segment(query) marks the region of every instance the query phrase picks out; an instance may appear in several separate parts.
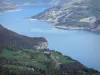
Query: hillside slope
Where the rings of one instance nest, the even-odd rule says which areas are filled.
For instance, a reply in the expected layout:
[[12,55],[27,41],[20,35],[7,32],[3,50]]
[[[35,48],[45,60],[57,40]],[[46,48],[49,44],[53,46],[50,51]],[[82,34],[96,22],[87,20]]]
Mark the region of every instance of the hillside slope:
[[41,49],[46,49],[48,45],[48,43],[46,39],[42,37],[37,37],[39,38],[35,37],[29,37],[18,34],[9,30],[5,28],[1,25],[0,26],[0,48],[4,48],[2,47],[7,48],[8,48],[16,50],[20,50],[21,48],[21,50],[27,48],[29,48],[34,49],[32,48]]
[[[47,42],[44,38],[34,38],[21,35],[18,34],[5,28],[1,25],[0,26],[0,75],[100,75],[100,73],[96,70],[89,68],[88,68],[79,62],[75,60],[68,56],[66,56],[59,52],[54,50],[47,49],[47,45],[45,48],[44,45],[37,45],[42,43],[44,42],[48,43]],[[38,48],[35,48],[35,46],[39,46],[39,50]],[[41,46],[43,47],[40,47]]]
[[[24,49],[24,51],[12,51],[6,48],[0,53],[0,69],[1,73],[4,73],[1,75],[64,75],[62,74],[67,75],[100,75],[100,73],[97,71],[93,69],[89,68],[88,68],[79,62],[67,56],[65,56],[59,52],[50,50],[49,49],[47,50],[43,49],[45,50],[28,49]],[[50,52],[50,54],[49,54],[45,52]]]
[[64,4],[60,6],[56,6],[52,8],[48,9],[41,13],[31,17],[31,19],[35,19],[45,21],[52,22],[54,23],[54,27],[64,29],[74,29],[87,30],[96,32],[100,33],[100,0],[71,0],[69,1]]

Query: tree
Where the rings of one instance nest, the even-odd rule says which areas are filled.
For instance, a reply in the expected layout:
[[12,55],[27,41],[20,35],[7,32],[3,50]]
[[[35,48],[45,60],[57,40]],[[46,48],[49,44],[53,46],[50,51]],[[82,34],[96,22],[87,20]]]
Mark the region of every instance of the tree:
[[3,71],[0,69],[0,75],[4,75]]

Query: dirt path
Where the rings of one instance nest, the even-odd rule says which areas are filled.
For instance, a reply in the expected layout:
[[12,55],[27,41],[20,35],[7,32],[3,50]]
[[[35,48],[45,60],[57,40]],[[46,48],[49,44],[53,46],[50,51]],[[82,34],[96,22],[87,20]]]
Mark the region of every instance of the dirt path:
[[52,54],[51,53],[51,58],[56,62],[56,66],[59,66],[57,65],[62,64],[58,62]]

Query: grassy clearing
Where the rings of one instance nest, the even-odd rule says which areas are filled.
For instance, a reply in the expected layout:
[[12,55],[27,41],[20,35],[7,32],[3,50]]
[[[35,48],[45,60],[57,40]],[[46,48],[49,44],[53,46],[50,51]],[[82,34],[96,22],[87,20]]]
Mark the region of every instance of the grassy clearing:
[[73,61],[74,60],[69,60],[65,58],[62,54],[60,54],[57,52],[52,52],[52,54],[58,62],[58,63],[67,64]]
[[[21,64],[20,65],[28,66],[32,66],[45,69],[48,64],[51,64],[48,62],[54,62],[54,60],[52,60],[52,58],[45,54],[44,53],[45,50],[40,50],[26,49],[23,51],[12,51],[7,49],[3,49],[5,50],[0,54],[0,56],[6,57],[8,59],[15,59],[19,61],[17,62]],[[52,56],[54,56],[54,57],[57,61],[59,63],[63,64],[67,64],[70,63],[68,62],[72,60],[68,60],[63,56],[63,55],[58,52],[51,51]],[[8,66],[9,68],[9,65]]]

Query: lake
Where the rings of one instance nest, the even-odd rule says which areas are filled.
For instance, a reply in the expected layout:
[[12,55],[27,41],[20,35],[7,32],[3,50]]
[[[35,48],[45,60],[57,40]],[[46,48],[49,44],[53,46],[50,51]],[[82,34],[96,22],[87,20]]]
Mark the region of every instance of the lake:
[[100,70],[100,35],[92,33],[86,31],[72,30],[62,30],[54,28],[52,24],[44,22],[38,21],[32,21],[27,19],[27,18],[37,14],[45,10],[51,6],[20,6],[18,7],[22,10],[15,12],[9,12],[2,14],[0,14],[0,23],[9,29],[14,31],[20,34],[29,36],[34,37],[44,37],[48,40],[49,44],[48,48],[49,47],[51,49],[62,52],[65,55],[67,55],[79,61],[83,64],[89,67],[90,68],[94,68],[98,70]]

